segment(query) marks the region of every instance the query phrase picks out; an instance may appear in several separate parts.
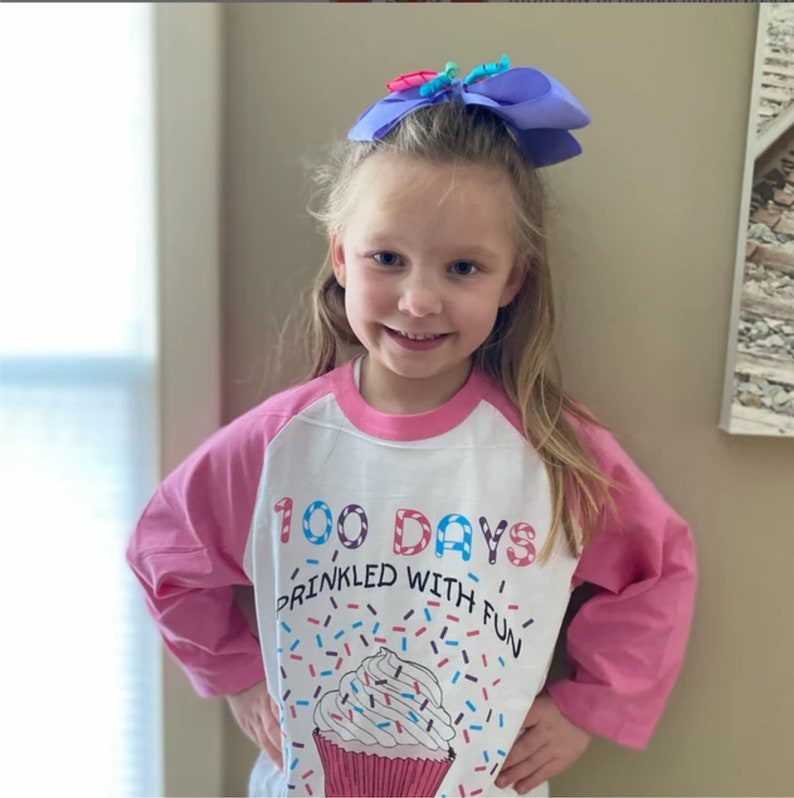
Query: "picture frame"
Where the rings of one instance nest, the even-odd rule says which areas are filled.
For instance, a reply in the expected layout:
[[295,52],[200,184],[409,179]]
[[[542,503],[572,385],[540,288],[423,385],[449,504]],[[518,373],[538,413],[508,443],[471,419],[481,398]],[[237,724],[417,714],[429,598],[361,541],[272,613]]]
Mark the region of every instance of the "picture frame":
[[732,306],[723,397],[719,427],[730,434],[794,437],[794,3],[760,3],[738,230]]

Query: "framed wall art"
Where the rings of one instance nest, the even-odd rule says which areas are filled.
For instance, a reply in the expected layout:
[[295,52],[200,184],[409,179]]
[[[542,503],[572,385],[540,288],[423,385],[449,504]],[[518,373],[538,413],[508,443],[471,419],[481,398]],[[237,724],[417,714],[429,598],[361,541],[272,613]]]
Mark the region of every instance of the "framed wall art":
[[732,434],[794,437],[794,3],[760,3],[759,8],[757,42],[751,96],[738,235],[732,307],[720,428]]

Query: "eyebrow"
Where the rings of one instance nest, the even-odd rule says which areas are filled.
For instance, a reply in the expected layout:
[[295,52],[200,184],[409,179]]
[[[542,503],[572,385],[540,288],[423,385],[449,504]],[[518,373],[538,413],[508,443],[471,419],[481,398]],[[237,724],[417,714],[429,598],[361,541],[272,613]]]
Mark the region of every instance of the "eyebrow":
[[[486,247],[476,244],[459,244],[455,243],[450,249],[454,249],[455,251],[476,254],[482,257],[495,259],[498,257],[497,253]],[[366,240],[370,246],[382,246],[386,247],[392,245],[393,242],[389,236],[381,234],[374,234],[376,235],[367,236]]]

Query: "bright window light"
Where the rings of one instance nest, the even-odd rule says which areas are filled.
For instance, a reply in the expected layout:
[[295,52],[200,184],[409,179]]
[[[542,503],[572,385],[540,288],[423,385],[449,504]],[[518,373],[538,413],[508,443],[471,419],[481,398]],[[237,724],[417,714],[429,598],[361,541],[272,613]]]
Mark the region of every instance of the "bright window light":
[[152,6],[145,4],[19,4],[0,8],[0,92],[3,121],[0,130],[0,444],[0,522],[7,545],[4,574],[4,715],[11,738],[3,768],[4,795],[49,793],[65,796],[136,796],[161,794],[159,645],[132,574],[124,561],[124,548],[139,510],[156,485],[156,256]]

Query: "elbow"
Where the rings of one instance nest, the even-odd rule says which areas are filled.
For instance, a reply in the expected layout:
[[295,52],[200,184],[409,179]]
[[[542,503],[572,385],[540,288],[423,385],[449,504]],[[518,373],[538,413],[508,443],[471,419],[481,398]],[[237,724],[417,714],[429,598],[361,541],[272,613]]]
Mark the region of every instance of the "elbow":
[[686,591],[693,599],[696,591],[698,578],[697,563],[697,552],[690,526],[678,516],[675,521],[674,528],[669,537],[667,548],[669,552],[668,559],[668,570],[671,576],[677,578],[682,584]]

